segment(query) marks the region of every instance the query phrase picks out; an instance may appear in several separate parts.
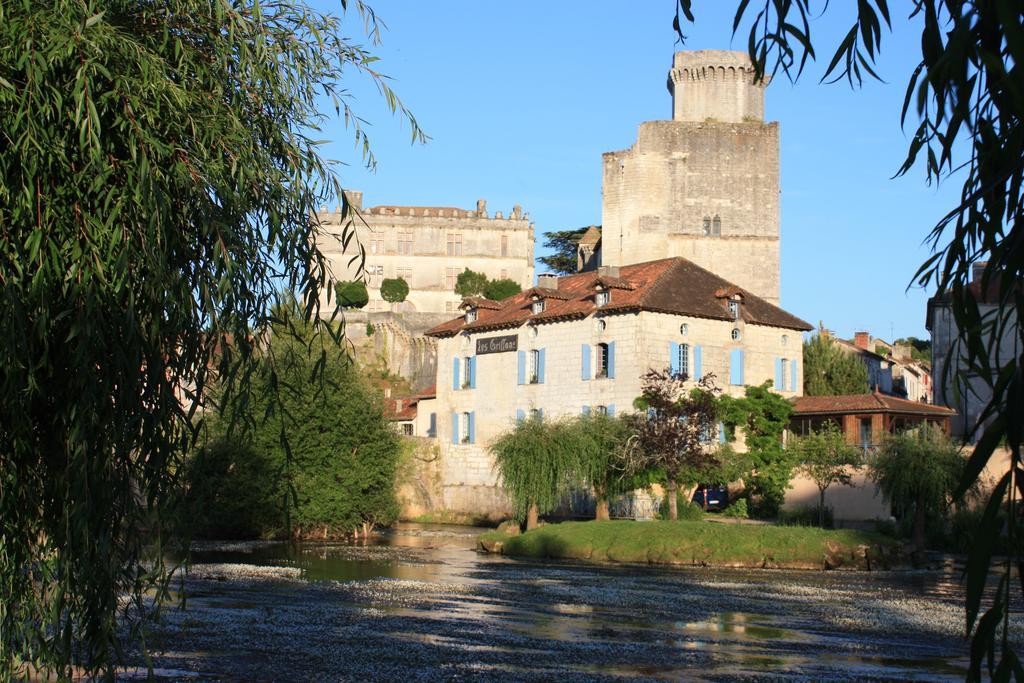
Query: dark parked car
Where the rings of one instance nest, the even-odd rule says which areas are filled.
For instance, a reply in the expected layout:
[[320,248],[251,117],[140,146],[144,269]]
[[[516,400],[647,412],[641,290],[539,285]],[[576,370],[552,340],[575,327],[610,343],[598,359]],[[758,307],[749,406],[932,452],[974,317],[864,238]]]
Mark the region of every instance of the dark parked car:
[[727,487],[719,486],[699,485],[693,495],[692,502],[710,511],[718,511],[723,510],[728,506],[729,500]]

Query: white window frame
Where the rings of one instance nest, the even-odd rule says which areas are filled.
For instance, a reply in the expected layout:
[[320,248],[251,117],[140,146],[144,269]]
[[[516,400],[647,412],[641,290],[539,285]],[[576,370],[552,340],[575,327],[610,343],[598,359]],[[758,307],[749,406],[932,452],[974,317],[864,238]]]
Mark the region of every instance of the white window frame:
[[539,384],[539,373],[540,349],[533,349],[529,351],[528,384]]
[[531,306],[531,310],[533,314],[537,314],[542,313],[545,309],[545,303],[543,299],[541,299],[533,302]]
[[733,320],[738,320],[740,316],[740,305],[739,301],[733,300],[728,301],[728,308]]
[[610,302],[610,297],[611,293],[610,290],[604,290],[598,291],[595,295],[595,305],[598,307],[607,306]]
[[461,421],[460,422],[459,444],[470,444],[470,426],[471,412],[463,412]]
[[689,368],[690,364],[690,344],[684,343],[679,345],[678,358],[679,373],[689,378],[690,374]]
[[608,362],[610,358],[610,344],[602,342],[596,345],[595,379],[608,378]]

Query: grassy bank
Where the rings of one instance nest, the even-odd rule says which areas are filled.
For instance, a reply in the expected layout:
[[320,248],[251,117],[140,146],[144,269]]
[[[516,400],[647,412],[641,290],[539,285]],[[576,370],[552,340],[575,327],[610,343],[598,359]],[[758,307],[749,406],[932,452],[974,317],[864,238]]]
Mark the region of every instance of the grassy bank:
[[819,528],[712,524],[700,521],[660,521],[644,522],[622,521],[595,522],[591,521],[547,525],[514,538],[494,531],[480,536],[481,547],[512,556],[640,563],[758,568],[762,567],[812,569],[844,567],[867,569],[885,567],[895,562],[895,542],[881,535],[857,530],[823,530]]

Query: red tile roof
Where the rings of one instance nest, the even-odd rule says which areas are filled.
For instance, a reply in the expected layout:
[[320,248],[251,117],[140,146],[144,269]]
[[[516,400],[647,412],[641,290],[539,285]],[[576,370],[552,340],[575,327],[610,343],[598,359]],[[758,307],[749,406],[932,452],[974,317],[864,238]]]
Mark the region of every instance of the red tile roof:
[[[720,290],[740,293],[743,299],[740,315],[747,323],[806,331],[812,329],[811,325],[770,303],[681,257],[676,257],[619,267],[619,278],[610,278],[594,272],[583,272],[558,279],[558,297],[546,297],[545,310],[537,315],[531,312],[531,295],[535,288],[503,300],[498,310],[479,309],[476,322],[466,324],[463,316],[427,330],[426,335],[441,337],[453,336],[461,331],[480,331],[516,327],[528,321],[538,324],[586,317],[596,312],[611,314],[644,310],[720,320],[731,320],[726,301],[719,294]],[[598,308],[594,300],[595,289],[602,281],[611,291],[610,303]]]
[[913,401],[883,394],[877,392],[869,394],[830,396],[804,396],[790,399],[794,406],[794,415],[869,413],[890,413],[911,414],[938,417],[954,416],[955,411],[947,407]]

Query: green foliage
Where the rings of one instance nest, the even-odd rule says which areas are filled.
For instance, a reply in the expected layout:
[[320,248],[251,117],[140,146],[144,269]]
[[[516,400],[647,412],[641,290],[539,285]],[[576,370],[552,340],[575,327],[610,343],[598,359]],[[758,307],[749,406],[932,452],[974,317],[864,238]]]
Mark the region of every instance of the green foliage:
[[577,463],[576,455],[571,446],[558,438],[563,430],[539,418],[530,418],[518,421],[514,427],[497,438],[491,446],[504,487],[512,502],[514,517],[520,521],[524,520],[531,505],[537,505],[538,514],[544,514],[554,509],[565,494],[573,488],[573,478]]
[[339,282],[335,285],[337,305],[343,308],[362,308],[367,305],[369,298],[368,292],[365,283],[361,281],[349,281],[347,282]]
[[454,292],[461,296],[466,297],[472,297],[483,296],[485,289],[488,284],[488,279],[486,275],[467,268],[457,276]]
[[733,518],[740,518],[745,519],[749,517],[747,499],[744,498],[740,498],[728,506],[723,512],[723,516]]
[[405,301],[409,293],[409,288],[408,284],[402,277],[397,278],[387,278],[382,281],[380,289],[381,297],[386,301],[390,303],[399,303]]
[[483,290],[483,296],[488,299],[495,301],[500,301],[515,295],[522,291],[520,285],[513,280],[505,278],[489,281],[485,286]]
[[375,332],[375,328],[374,327],[371,323],[367,322],[366,327],[366,336],[368,337],[372,336]]
[[[704,512],[701,506],[686,498],[682,493],[677,491],[677,521],[696,521],[703,520],[704,516]],[[670,508],[667,494],[661,498],[658,513],[658,519],[665,520],[670,520]]]
[[804,394],[810,396],[823,396],[857,394],[869,392],[867,367],[856,357],[845,353],[827,337],[818,334],[804,343],[803,350],[804,374]]
[[549,272],[566,275],[577,272],[577,244],[588,228],[580,228],[575,230],[544,232],[545,240],[543,245],[545,249],[552,250],[549,255],[538,257],[538,261],[542,263]]
[[[0,24],[0,325],[0,521],[0,680],[24,678],[27,665],[55,676],[113,674],[117,659],[168,597],[165,534],[180,486],[175,474],[189,448],[214,375],[225,384],[224,401],[243,405],[249,398],[256,344],[267,327],[273,302],[281,287],[300,293],[303,315],[314,320],[328,275],[315,238],[321,227],[309,219],[321,205],[340,201],[345,218],[350,213],[332,164],[318,154],[320,131],[342,120],[352,127],[367,164],[374,162],[359,116],[348,106],[353,77],[370,76],[389,107],[410,121],[414,139],[423,138],[365,49],[343,38],[340,19],[290,0],[266,6],[252,2],[89,3],[60,1],[3,3]],[[353,23],[378,37],[374,14],[356,2],[360,16]],[[340,237],[354,236],[348,219]]]
[[[211,537],[223,532],[235,536],[272,536],[291,531],[292,535],[334,537],[348,534],[367,525],[388,525],[397,518],[394,484],[399,457],[399,440],[384,418],[381,398],[372,392],[345,353],[332,347],[324,358],[308,349],[309,339],[295,341],[277,326],[270,347],[279,360],[275,370],[262,358],[257,370],[259,380],[267,389],[275,381],[296,388],[271,407],[267,391],[254,396],[243,415],[233,415],[213,427],[219,437],[186,467],[189,496],[188,517],[195,521],[197,535]],[[231,434],[231,422],[254,422],[251,432]],[[307,381],[320,361],[325,384]],[[288,450],[282,445],[281,433],[288,433]],[[236,518],[255,522],[236,523]]]
[[634,478],[625,476],[624,465],[633,432],[628,421],[619,417],[591,413],[558,423],[552,423],[554,431],[553,437],[563,443],[565,448],[575,455],[573,478],[579,488],[593,487],[599,498],[607,498],[639,487]]
[[937,428],[925,425],[919,428],[886,437],[876,457],[870,464],[870,473],[884,499],[895,504],[898,509],[908,510],[923,506],[925,512],[940,513],[949,505],[963,469],[965,461],[956,444]]
[[[776,523],[783,526],[797,526],[829,528],[834,528],[834,516],[832,507],[827,507],[822,511],[818,506],[810,505],[806,505],[791,509],[782,508],[777,511]],[[887,533],[886,535],[892,536],[895,534]]]
[[783,527],[770,525],[717,524],[700,521],[652,521],[642,522],[614,520],[605,522],[568,522],[546,525],[513,538],[493,532],[482,536],[504,541],[503,553],[515,556],[656,564],[701,564],[711,566],[762,568],[766,565],[805,568],[821,567],[823,557],[829,545],[850,557],[859,545],[891,547],[894,543],[891,539],[869,532],[847,529],[833,531],[814,528]]
[[924,340],[912,336],[910,337],[902,338],[895,340],[894,344],[911,346],[911,356],[913,360],[928,362],[932,362],[932,343],[930,339]]
[[735,433],[736,428],[743,428],[752,473],[747,482],[747,492],[756,498],[758,516],[774,517],[783,501],[791,478],[794,461],[793,455],[783,448],[783,433],[788,426],[793,407],[788,401],[770,390],[771,381],[762,385],[746,387],[744,397],[739,399],[725,395],[719,397],[719,411],[728,433]]

